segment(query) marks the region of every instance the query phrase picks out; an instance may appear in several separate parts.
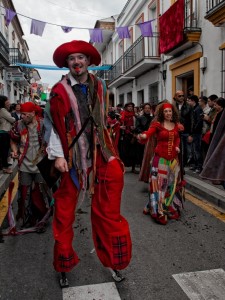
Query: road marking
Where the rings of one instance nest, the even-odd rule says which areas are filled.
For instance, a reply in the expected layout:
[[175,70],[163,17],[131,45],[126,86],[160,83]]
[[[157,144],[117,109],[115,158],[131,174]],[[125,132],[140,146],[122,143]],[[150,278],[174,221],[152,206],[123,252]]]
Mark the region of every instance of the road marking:
[[[8,189],[7,189],[2,198],[1,200],[0,198],[0,226],[1,226],[8,211]],[[12,193],[12,203],[14,199],[18,190],[18,172],[12,181],[14,182],[14,185]]]
[[210,270],[195,272],[176,274],[172,275],[177,282],[189,298],[189,299],[194,300],[214,299],[219,300],[225,300],[225,271],[222,269],[214,269]]
[[110,283],[105,283],[90,285],[71,287],[64,289],[63,290],[63,300],[70,300],[74,299],[79,300],[94,300],[92,299],[101,300],[121,300],[118,291],[114,282],[108,282]]
[[217,207],[204,200],[201,200],[195,197],[188,193],[186,193],[185,196],[186,199],[190,201],[194,204],[211,214],[220,220],[225,223],[225,214],[222,210],[222,208],[220,212],[220,208]]

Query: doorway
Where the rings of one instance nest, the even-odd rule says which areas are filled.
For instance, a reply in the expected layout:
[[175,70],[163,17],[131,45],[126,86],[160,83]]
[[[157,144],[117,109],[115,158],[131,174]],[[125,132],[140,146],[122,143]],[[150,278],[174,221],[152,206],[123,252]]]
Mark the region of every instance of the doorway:
[[194,73],[193,71],[189,71],[191,72],[184,73],[176,77],[176,82],[177,90],[182,90],[184,92],[185,98],[186,99],[189,93],[188,94],[188,90],[191,88],[194,92]]

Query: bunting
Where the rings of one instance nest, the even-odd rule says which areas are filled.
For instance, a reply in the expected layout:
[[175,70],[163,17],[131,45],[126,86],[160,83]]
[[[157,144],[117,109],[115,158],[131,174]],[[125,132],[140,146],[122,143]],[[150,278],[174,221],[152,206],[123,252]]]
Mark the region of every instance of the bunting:
[[6,21],[6,26],[8,26],[16,14],[17,13],[9,9],[5,9],[6,11],[5,19]]
[[120,39],[130,38],[130,34],[129,31],[128,26],[124,26],[126,27],[116,27],[117,31],[118,34]]
[[145,37],[151,37],[153,36],[152,27],[152,20],[149,21],[141,23],[138,24],[140,28],[142,36]]
[[44,22],[33,19],[32,20],[31,26],[30,33],[33,34],[37,35],[42,36],[46,23]]
[[[88,28],[83,28],[64,26],[56,24],[40,21],[23,15],[15,12],[0,5],[0,7],[1,7],[5,9],[5,13],[6,25],[8,26],[14,17],[16,15],[20,15],[27,18],[31,19],[31,24],[30,33],[33,34],[37,35],[42,36],[43,33],[46,25],[47,24],[58,26],[64,31],[62,32],[68,33],[72,31],[72,29],[87,29],[89,30],[90,38],[91,42],[98,43],[102,43],[103,41],[103,29],[99,28],[92,29]],[[138,25],[140,28],[143,37],[152,37],[153,35],[151,22],[154,20],[152,20],[141,23],[132,25],[129,26],[133,26]],[[123,26],[119,27],[116,27],[117,32],[120,39],[123,39],[130,38],[130,35],[128,26]],[[108,28],[107,31],[109,30]]]
[[66,33],[70,32],[73,28],[74,27],[61,26],[62,30]]
[[102,29],[98,28],[96,29],[89,29],[90,38],[91,42],[100,43],[101,43],[103,42],[103,38]]

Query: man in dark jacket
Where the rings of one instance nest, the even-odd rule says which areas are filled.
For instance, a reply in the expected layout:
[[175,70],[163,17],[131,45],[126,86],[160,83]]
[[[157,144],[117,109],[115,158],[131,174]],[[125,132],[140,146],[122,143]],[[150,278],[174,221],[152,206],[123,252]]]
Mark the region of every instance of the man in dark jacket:
[[190,164],[192,157],[192,153],[191,146],[192,138],[193,118],[192,107],[186,102],[184,97],[184,93],[182,90],[178,90],[175,94],[174,99],[177,108],[179,112],[179,116],[180,122],[184,127],[184,130],[181,135],[182,153],[183,153],[182,157],[184,166],[188,164]]
[[202,129],[203,127],[203,111],[199,104],[199,100],[198,96],[194,95],[193,95],[189,97],[189,104],[192,106],[193,110],[193,119],[192,140],[192,148],[194,161],[194,165],[190,168],[196,173],[200,173],[202,169],[202,164],[203,162],[201,150]]
[[[138,134],[143,132],[144,131],[148,130],[149,126],[151,122],[154,117],[152,111],[151,105],[149,103],[145,103],[143,106],[143,114],[139,116],[136,118],[135,129],[135,133],[137,133]],[[137,147],[138,153],[138,161],[141,167],[142,162],[143,158],[145,145],[143,144],[138,143]]]

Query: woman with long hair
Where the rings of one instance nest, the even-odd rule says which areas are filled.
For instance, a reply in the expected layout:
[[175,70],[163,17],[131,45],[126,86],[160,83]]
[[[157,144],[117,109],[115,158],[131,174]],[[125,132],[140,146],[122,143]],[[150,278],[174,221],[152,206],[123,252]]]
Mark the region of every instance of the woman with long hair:
[[179,131],[181,131],[183,126],[179,122],[178,112],[172,104],[168,103],[164,103],[159,106],[155,121],[152,122],[148,130],[138,135],[139,142],[148,141],[146,140],[154,135],[156,139],[156,144],[151,164],[150,175],[150,182],[149,201],[144,209],[144,214],[150,214],[152,218],[156,220],[156,222],[164,225],[167,224],[167,218],[174,219],[178,219],[180,215],[180,209],[182,206],[182,196],[180,192],[182,185],[180,170],[179,156],[180,150],[180,140]]

